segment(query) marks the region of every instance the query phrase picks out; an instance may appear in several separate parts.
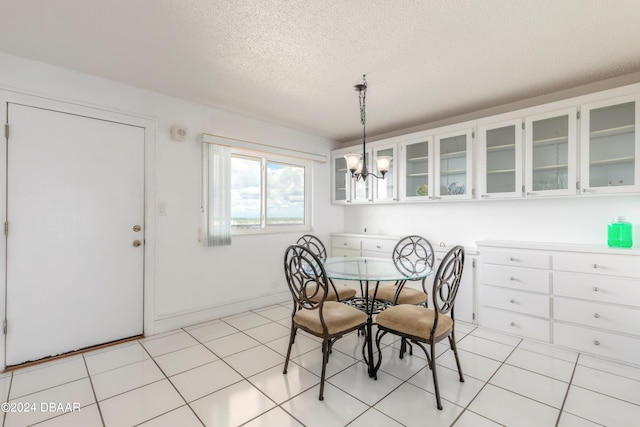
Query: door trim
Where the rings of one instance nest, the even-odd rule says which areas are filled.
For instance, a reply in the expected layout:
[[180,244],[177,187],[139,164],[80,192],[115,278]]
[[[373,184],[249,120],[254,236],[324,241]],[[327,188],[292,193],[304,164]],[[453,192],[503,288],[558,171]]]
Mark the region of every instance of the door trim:
[[[155,330],[154,292],[155,284],[155,246],[157,231],[156,208],[156,181],[155,177],[156,165],[156,137],[157,119],[89,106],[0,88],[0,111],[3,128],[7,120],[7,104],[11,103],[46,109],[103,120],[132,125],[144,128],[144,194],[145,248],[143,272],[143,335],[152,335]],[[7,173],[6,169],[7,159],[7,141],[3,131],[2,136],[4,147],[0,151],[0,212],[4,221],[6,221],[7,208],[6,204],[7,198]],[[7,240],[3,233],[0,245],[0,319],[4,320],[6,316],[6,258]],[[6,343],[3,335],[0,341],[0,368],[6,368]]]

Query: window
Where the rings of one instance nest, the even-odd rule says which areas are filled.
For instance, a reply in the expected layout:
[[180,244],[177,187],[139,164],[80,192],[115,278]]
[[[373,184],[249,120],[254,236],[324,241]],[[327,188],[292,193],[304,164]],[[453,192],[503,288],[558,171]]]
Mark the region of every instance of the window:
[[[211,154],[213,149],[211,144],[204,144],[204,199],[205,227],[207,231],[207,242],[212,245],[229,244],[230,240],[219,240],[218,236],[225,233],[223,228],[215,228],[219,225],[226,223],[231,235],[288,231],[295,232],[311,230],[311,190],[312,162],[304,159],[260,152],[231,147],[227,163],[215,161]],[[227,167],[228,179],[214,179]]]
[[310,164],[301,160],[271,155],[258,155],[238,150],[232,150],[231,161],[231,223],[234,232],[240,233],[261,230],[290,229],[297,230],[310,228]]

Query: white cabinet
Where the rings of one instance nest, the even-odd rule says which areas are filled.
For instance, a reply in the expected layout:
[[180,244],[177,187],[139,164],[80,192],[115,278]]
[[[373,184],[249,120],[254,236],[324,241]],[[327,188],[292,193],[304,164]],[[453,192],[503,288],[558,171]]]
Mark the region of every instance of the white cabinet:
[[639,364],[637,355],[640,350],[640,331],[637,326],[640,322],[640,250],[630,249],[616,249],[599,246],[548,244],[525,242],[500,242],[487,241],[478,243],[481,257],[481,279],[478,291],[480,325],[526,337],[550,342],[582,352],[630,363]]
[[585,193],[614,193],[636,191],[640,190],[640,171],[638,167],[637,160],[640,153],[640,138],[639,125],[640,121],[639,94],[613,100],[583,105],[581,109],[581,140],[580,144],[581,156],[581,191]]
[[550,304],[549,300],[550,282],[550,256],[547,254],[515,249],[479,247],[482,262],[480,283],[478,289],[478,323],[482,326],[525,337],[546,341],[550,341]]
[[[384,179],[370,177],[366,180],[371,180],[374,190],[373,197],[374,201],[378,201],[382,202],[387,201],[394,201],[398,199],[398,177],[397,144],[393,143],[373,147],[373,157],[374,159],[380,156],[388,156],[392,158],[388,171],[385,175]],[[374,168],[373,173],[377,176],[381,177],[382,175],[378,169],[377,171],[377,162],[374,161]]]
[[338,204],[351,202],[351,182],[350,173],[347,168],[346,160],[341,152],[333,152],[331,157],[332,167],[332,202]]
[[400,144],[400,157],[402,170],[400,184],[401,200],[411,201],[422,200],[428,200],[433,198],[434,187],[433,160],[433,136],[422,136],[424,137],[413,138]]
[[472,140],[473,131],[471,127],[458,130],[454,130],[445,134],[435,134],[435,175],[433,196],[437,199],[470,199],[472,196]]
[[523,150],[522,137],[522,118],[480,126],[478,130],[479,140],[480,161],[479,168],[480,174],[479,190],[481,198],[500,197],[522,197],[522,154]]
[[577,188],[577,109],[575,107],[525,118],[525,195],[528,197],[544,195],[576,195]]

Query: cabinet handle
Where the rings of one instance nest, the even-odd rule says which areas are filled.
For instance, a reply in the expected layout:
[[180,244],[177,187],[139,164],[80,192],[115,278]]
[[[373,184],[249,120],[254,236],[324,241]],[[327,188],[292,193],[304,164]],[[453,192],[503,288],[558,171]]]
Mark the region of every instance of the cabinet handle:
[[516,278],[512,276],[511,276],[509,280],[514,281],[516,280]]
[[516,302],[513,298],[512,300],[511,298],[510,303],[515,304]]
[[513,257],[510,257],[510,261],[513,262],[515,262],[519,260]]
[[596,269],[600,268],[599,267],[599,265],[597,264],[593,264],[593,268]]
[[597,340],[596,339],[593,343],[594,345],[599,346],[600,344],[601,343]]
[[599,287],[593,287],[593,291],[596,292],[600,291]]
[[510,326],[514,327],[517,325],[513,322],[510,322]]
[[346,246],[347,246],[347,242],[344,242],[343,245]]
[[593,317],[597,319],[601,317],[600,316],[598,313],[595,313]]
[[380,245],[376,245],[376,248],[379,249],[382,247]]

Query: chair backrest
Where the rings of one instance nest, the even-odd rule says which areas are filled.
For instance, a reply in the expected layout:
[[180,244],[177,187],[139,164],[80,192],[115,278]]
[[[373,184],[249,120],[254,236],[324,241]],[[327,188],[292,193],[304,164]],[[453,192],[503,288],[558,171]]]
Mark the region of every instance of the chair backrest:
[[429,241],[423,237],[418,235],[411,235],[405,237],[398,241],[392,253],[392,258],[397,269],[402,273],[408,276],[423,272],[427,269],[432,269],[434,264],[434,253],[433,248]]
[[439,314],[447,314],[450,312],[453,319],[453,310],[463,271],[465,252],[463,247],[459,245],[452,248],[443,258],[438,268],[434,278],[431,295],[434,309],[436,312],[436,320]]
[[313,254],[322,259],[327,258],[327,252],[325,247],[321,240],[315,236],[310,234],[305,234],[298,239],[297,244],[305,247],[310,250]]
[[322,261],[310,250],[306,247],[301,245],[291,245],[286,249],[284,259],[284,270],[288,286],[293,298],[295,307],[307,309],[321,309],[323,304],[326,299],[329,285],[324,267]]

